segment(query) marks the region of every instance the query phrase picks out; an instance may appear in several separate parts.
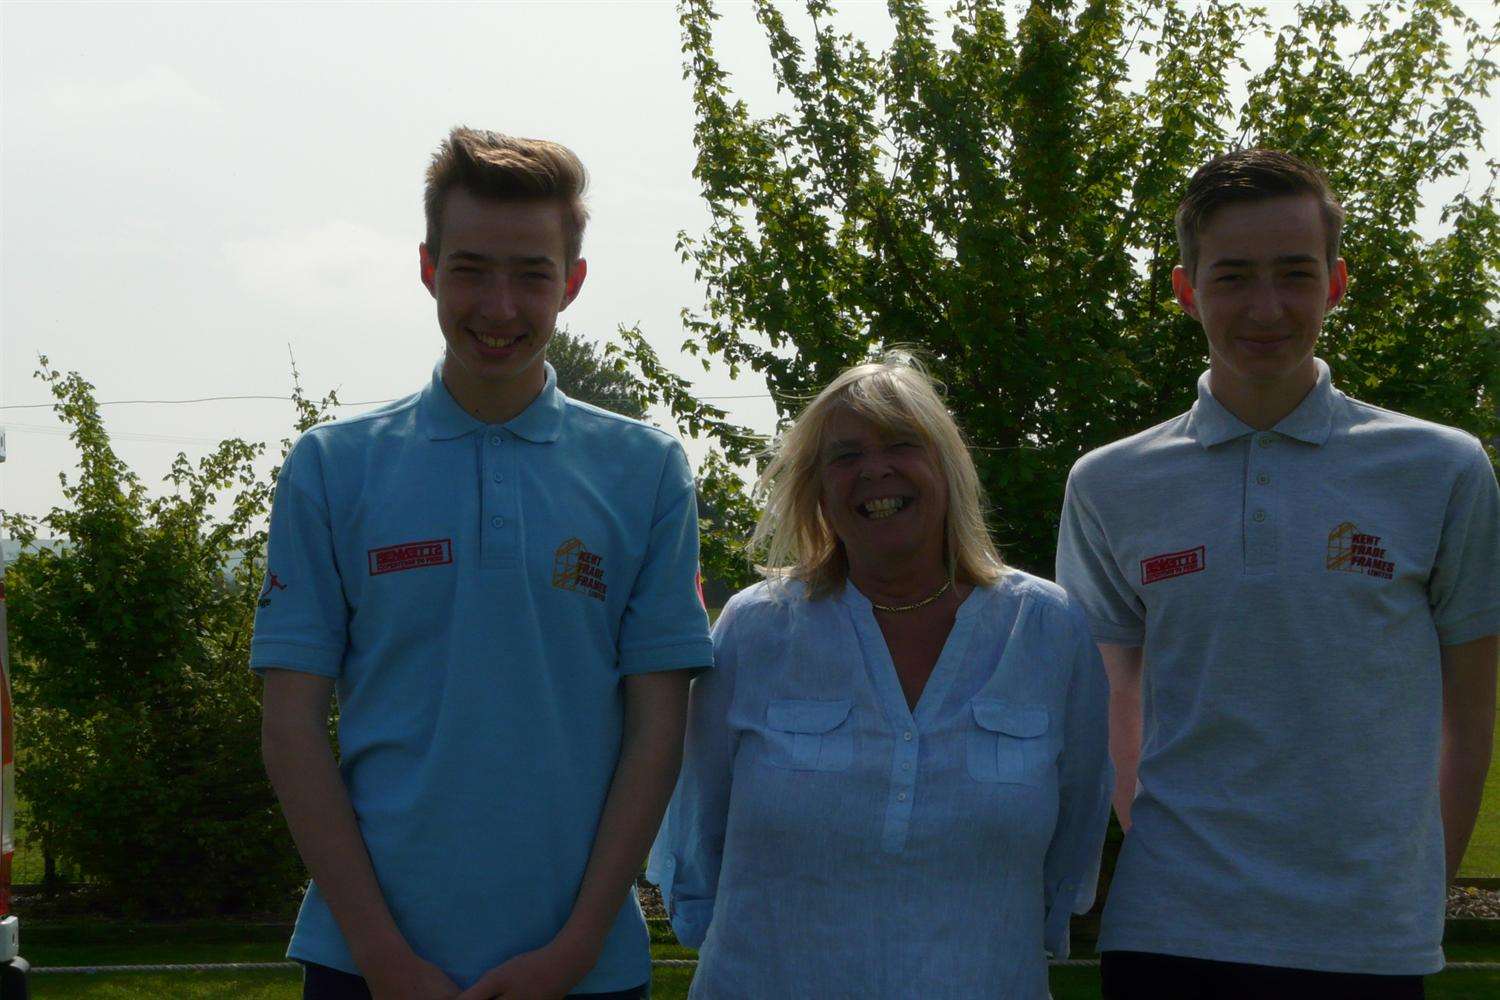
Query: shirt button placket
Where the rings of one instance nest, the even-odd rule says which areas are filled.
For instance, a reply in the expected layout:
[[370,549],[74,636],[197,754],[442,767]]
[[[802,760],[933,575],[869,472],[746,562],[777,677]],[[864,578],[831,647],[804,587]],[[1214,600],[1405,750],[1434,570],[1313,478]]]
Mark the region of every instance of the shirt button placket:
[[1277,436],[1272,433],[1259,433],[1246,465],[1245,505],[1247,518],[1244,529],[1246,570],[1250,573],[1263,573],[1273,571],[1277,562],[1276,484],[1278,477],[1272,471],[1273,458],[1283,450],[1274,448]]
[[509,493],[505,486],[507,479],[504,466],[512,449],[505,448],[506,434],[493,429],[486,434],[482,465],[486,482],[482,483],[483,549],[486,563],[504,562],[513,554],[509,541],[512,533],[505,530],[509,521],[504,513],[511,507]]
[[895,758],[891,775],[891,798],[888,805],[887,820],[883,847],[887,853],[899,853],[904,849],[910,824],[915,792],[915,768],[920,745],[920,741],[913,729],[905,729],[895,745]]

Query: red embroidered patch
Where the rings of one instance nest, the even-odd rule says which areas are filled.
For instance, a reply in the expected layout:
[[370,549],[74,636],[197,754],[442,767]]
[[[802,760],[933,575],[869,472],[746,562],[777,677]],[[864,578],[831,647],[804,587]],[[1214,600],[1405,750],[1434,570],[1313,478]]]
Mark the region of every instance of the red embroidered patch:
[[264,608],[270,606],[272,591],[287,589],[287,585],[273,572],[268,572],[267,578],[257,601],[258,607]]
[[369,573],[374,575],[435,565],[452,563],[451,539],[441,539],[399,544],[368,551]]
[[1141,561],[1141,581],[1143,585],[1202,571],[1205,567],[1205,546],[1199,546],[1192,549],[1152,556]]

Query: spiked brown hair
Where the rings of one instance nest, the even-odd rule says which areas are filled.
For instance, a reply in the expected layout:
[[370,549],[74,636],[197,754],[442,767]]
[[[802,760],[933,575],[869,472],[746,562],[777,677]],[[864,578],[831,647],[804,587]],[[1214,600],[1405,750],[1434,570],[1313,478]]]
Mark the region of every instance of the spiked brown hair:
[[587,174],[579,158],[568,147],[546,140],[513,137],[486,130],[456,127],[438,148],[427,171],[424,204],[426,220],[426,246],[435,259],[440,253],[442,212],[448,195],[456,186],[480,198],[510,201],[555,200],[562,206],[568,268],[581,256],[582,239],[588,216],[582,197],[587,185]]

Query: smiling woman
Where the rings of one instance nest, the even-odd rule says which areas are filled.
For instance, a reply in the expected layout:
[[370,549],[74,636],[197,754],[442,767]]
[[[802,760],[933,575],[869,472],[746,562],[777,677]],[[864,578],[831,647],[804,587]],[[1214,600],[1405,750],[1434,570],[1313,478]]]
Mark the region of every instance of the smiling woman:
[[[963,438],[929,377],[911,356],[895,351],[879,361],[854,367],[840,374],[806,409],[781,439],[758,487],[765,497],[765,512],[751,544],[763,553],[766,575],[801,580],[815,599],[842,585],[854,559],[860,564],[853,574],[882,573],[886,586],[911,589],[948,579],[967,585],[991,584],[1004,568],[984,523],[984,493]],[[869,535],[860,520],[889,518],[900,513],[905,532]]]
[[1033,1000],[1047,996],[1045,949],[1065,957],[1069,913],[1091,904],[1108,805],[1104,673],[1083,619],[1058,587],[1003,566],[983,522],[981,492],[972,459],[932,380],[908,357],[899,354],[843,372],[811,403],[779,442],[761,483],[767,503],[755,536],[767,580],[731,598],[714,627],[715,668],[694,680],[682,777],[649,865],[682,943],[701,949],[691,996],[1002,996]]

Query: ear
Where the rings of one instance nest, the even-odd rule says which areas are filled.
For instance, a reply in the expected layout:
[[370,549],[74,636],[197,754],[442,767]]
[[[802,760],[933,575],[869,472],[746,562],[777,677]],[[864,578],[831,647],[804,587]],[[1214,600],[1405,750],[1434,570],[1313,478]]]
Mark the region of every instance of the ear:
[[1201,321],[1196,302],[1195,291],[1187,271],[1181,264],[1173,268],[1172,277],[1172,284],[1174,293],[1179,306],[1190,316]]
[[1348,273],[1346,261],[1338,257],[1330,273],[1326,308],[1331,310],[1340,303],[1347,290],[1348,284]]
[[426,244],[419,244],[419,257],[420,279],[431,295],[436,299],[435,278],[435,261]]
[[559,311],[565,309],[576,298],[580,291],[587,274],[587,263],[585,259],[580,258],[571,265],[567,275],[563,299]]

